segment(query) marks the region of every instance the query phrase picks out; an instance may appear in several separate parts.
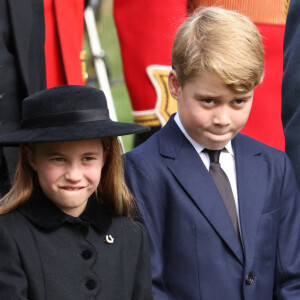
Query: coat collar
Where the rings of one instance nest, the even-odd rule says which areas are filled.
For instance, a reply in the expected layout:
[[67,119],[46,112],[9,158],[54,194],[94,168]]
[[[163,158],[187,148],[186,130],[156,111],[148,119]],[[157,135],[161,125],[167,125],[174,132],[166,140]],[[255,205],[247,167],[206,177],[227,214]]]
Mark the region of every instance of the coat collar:
[[[224,204],[210,176],[202,176],[208,172],[195,149],[185,137],[173,119],[174,117],[171,118],[161,131],[159,135],[159,140],[160,154],[165,157],[170,158],[168,168],[175,177],[198,208],[206,217],[210,223],[243,265],[244,261],[244,255],[242,247],[235,233]],[[239,133],[232,141],[232,145],[235,153],[239,203],[240,220],[242,229],[243,242],[247,263],[253,260],[256,229],[258,224],[260,215],[264,204],[263,197],[265,190],[266,173],[265,162],[262,158],[260,143]],[[205,195],[205,197],[199,197],[199,195]]]
[[21,213],[33,223],[43,228],[48,229],[53,229],[57,228],[61,226],[66,222],[79,222],[86,221],[90,224],[94,226],[98,231],[106,232],[110,225],[111,225],[112,219],[111,215],[106,208],[97,202],[95,195],[92,195],[89,199],[86,208],[82,214],[77,218],[68,215],[63,212],[44,195],[42,191],[39,189],[35,190],[29,200],[18,208]]

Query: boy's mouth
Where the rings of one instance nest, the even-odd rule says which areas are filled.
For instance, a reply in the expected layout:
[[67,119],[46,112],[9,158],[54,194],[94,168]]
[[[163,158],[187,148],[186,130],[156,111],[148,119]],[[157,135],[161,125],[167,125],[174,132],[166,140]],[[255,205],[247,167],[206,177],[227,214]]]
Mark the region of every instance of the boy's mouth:
[[214,135],[221,136],[225,135],[229,133],[229,131],[223,132],[209,131],[210,134]]

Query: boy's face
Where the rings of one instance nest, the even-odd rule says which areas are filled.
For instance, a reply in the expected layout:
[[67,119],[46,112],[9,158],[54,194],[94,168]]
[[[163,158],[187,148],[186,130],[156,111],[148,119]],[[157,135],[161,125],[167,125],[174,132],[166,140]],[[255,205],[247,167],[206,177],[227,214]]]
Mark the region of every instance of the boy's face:
[[96,189],[100,181],[102,168],[105,162],[105,156],[100,139],[95,139],[91,140],[87,140],[64,142],[51,142],[38,144],[33,152],[29,151],[28,156],[28,161],[31,166],[37,173],[40,185],[46,196],[65,213],[77,217],[82,213],[86,206],[88,199]]
[[253,97],[253,90],[245,93],[238,93],[229,88],[215,73],[207,71],[203,72],[191,81],[187,82],[182,86],[178,83],[176,71],[172,70],[169,76],[169,87],[171,95],[177,100],[178,111],[181,122],[188,134],[196,141],[204,147],[210,149],[215,150],[223,148],[243,127],[247,121],[251,109]]

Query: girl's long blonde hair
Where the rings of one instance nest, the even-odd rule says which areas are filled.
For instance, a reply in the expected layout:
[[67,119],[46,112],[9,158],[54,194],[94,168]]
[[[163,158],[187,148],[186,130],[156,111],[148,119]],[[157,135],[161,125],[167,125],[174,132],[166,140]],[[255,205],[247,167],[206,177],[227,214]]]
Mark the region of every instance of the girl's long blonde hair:
[[[130,218],[134,218],[136,210],[135,203],[133,197],[125,183],[122,154],[122,149],[117,137],[105,137],[101,139],[104,151],[107,155],[106,162],[102,170],[100,183],[96,191],[95,191],[98,201],[106,206],[110,210],[113,215],[122,215]],[[28,145],[20,145],[19,157],[13,185],[9,192],[0,200],[0,215],[11,211],[27,201],[32,194],[34,186],[38,184],[38,180],[34,170],[30,166],[27,159],[28,149]]]

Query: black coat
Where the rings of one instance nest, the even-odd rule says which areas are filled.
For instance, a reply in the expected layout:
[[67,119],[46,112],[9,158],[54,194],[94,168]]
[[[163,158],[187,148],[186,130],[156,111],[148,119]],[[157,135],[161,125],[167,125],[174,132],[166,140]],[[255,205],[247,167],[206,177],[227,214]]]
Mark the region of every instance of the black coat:
[[[148,242],[145,230],[141,224],[123,217],[112,217],[105,208],[97,203],[94,199],[90,197],[86,210],[77,218],[65,214],[43,195],[39,194],[34,196],[24,205],[17,210],[0,217],[0,299],[10,300],[47,300],[86,300],[90,299],[121,300],[133,299],[138,300],[151,300],[151,280]],[[111,239],[109,235],[114,239],[112,244]]]

